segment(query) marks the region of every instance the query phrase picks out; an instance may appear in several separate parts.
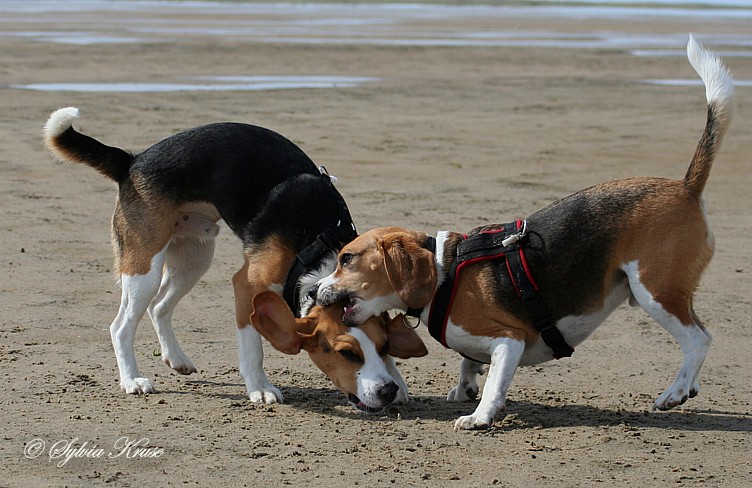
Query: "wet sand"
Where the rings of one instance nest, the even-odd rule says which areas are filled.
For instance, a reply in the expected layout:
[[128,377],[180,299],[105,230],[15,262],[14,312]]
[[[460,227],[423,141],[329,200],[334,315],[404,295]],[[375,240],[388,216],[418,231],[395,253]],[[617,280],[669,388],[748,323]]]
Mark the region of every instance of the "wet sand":
[[[454,433],[453,419],[474,409],[475,403],[451,404],[443,399],[456,380],[459,358],[421,331],[431,355],[400,363],[414,401],[376,416],[359,415],[304,356],[286,356],[266,346],[266,371],[287,398],[284,405],[249,404],[237,367],[231,276],[241,266],[240,243],[225,226],[220,233],[214,266],[177,309],[174,322],[178,338],[200,371],[189,377],[177,375],[153,355],[158,341],[147,319],[140,326],[135,347],[142,372],[153,380],[160,393],[141,397],[121,393],[108,328],[118,308],[119,290],[112,276],[109,224],[116,189],[92,169],[54,164],[41,145],[41,128],[52,110],[68,105],[81,108],[80,129],[106,143],[137,151],[181,129],[224,119],[266,126],[288,136],[336,177],[360,231],[392,223],[425,231],[458,230],[523,217],[555,199],[600,181],[638,175],[682,178],[705,123],[704,90],[698,86],[650,85],[643,80],[690,80],[696,77],[681,53],[689,31],[718,51],[737,53],[726,60],[737,80],[752,80],[749,18],[688,15],[557,16],[544,11],[459,11],[297,7],[292,13],[279,7],[180,10],[166,3],[122,10],[76,11],[67,12],[2,12],[0,126],[1,283],[0,370],[4,383],[0,409],[5,426],[0,441],[1,486],[293,485],[378,486],[740,486],[752,485],[752,369],[749,364],[752,275],[752,213],[750,209],[750,87],[738,87],[738,111],[705,191],[718,248],[695,298],[695,308],[716,339],[703,370],[701,394],[672,412],[651,412],[653,401],[672,381],[682,358],[674,341],[641,310],[622,306],[570,359],[520,369],[510,390],[508,409],[490,431]],[[54,83],[192,83],[191,77],[245,77],[324,76],[374,78],[357,86],[244,91],[106,92],[38,91],[9,86]],[[124,437],[158,449],[148,457],[119,457]],[[88,458],[58,458],[68,443],[90,453]],[[634,55],[637,50],[669,50],[669,55]],[[36,438],[46,443],[37,453],[28,450]]]

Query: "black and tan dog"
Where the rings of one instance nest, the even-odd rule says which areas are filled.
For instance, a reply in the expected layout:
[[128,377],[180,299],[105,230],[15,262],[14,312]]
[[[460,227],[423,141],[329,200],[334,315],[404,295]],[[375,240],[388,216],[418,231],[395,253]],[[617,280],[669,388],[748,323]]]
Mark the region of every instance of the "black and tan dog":
[[[313,303],[305,289],[334,269],[337,250],[356,235],[346,204],[326,172],[317,168],[303,151],[285,137],[264,128],[238,123],[219,123],[202,126],[173,135],[136,155],[106,145],[71,128],[78,115],[77,108],[66,108],[53,112],[44,128],[45,144],[60,161],[88,164],[118,184],[118,196],[112,221],[112,239],[116,260],[115,267],[122,289],[120,309],[110,329],[120,375],[120,387],[129,393],[153,393],[152,383],[139,372],[134,349],[135,330],[145,312],[149,314],[159,338],[164,362],[182,375],[197,371],[192,361],[184,354],[172,330],[171,320],[175,306],[209,268],[213,258],[219,219],[223,219],[243,243],[244,264],[233,278],[235,296],[240,369],[251,401],[270,403],[283,401],[282,393],[270,383],[263,370],[262,340],[252,325],[254,313],[254,297],[268,290],[285,295],[289,308],[304,316]],[[390,358],[385,357],[390,371],[380,376],[390,380],[383,384],[371,380],[371,392],[345,391],[350,397],[363,396],[355,406],[378,409],[390,403],[408,399],[404,384]],[[255,315],[255,323],[276,323],[268,317],[278,317],[277,322],[290,323],[293,314],[267,295],[264,310]],[[306,333],[317,335],[330,354],[338,354],[334,345],[342,333],[336,323],[313,328],[308,320]],[[337,361],[320,361],[330,369],[324,371],[331,379],[339,374]],[[353,360],[345,363],[354,377]]]
[[348,300],[342,319],[353,325],[390,309],[417,309],[422,322],[441,325],[434,334],[447,346],[463,354],[459,384],[447,395],[450,401],[468,400],[478,394],[477,377],[483,361],[491,364],[481,400],[474,413],[457,419],[455,429],[487,428],[504,404],[516,368],[571,354],[572,348],[586,339],[616,307],[626,300],[638,304],[676,339],[683,353],[683,361],[675,381],[654,403],[661,410],[677,406],[699,392],[698,376],[712,339],[692,309],[693,294],[714,252],[714,239],[708,223],[702,195],[714,158],[732,117],[734,91],[732,78],[720,61],[690,38],[687,51],[690,62],[705,83],[707,99],[707,123],[685,177],[679,180],[644,177],[604,183],[579,192],[554,203],[511,226],[505,234],[499,225],[475,229],[470,235],[441,231],[435,240],[425,234],[393,227],[369,230],[341,250],[336,271],[319,282],[318,301],[322,306],[340,300]]

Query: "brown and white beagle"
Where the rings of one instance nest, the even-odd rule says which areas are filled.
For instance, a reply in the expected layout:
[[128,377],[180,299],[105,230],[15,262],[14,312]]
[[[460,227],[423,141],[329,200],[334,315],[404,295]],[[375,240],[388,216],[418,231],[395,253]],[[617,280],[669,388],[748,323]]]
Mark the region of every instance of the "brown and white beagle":
[[[702,194],[715,156],[732,117],[734,92],[732,78],[720,60],[690,39],[687,47],[688,59],[705,83],[707,99],[707,123],[685,177],[679,180],[644,177],[607,182],[575,193],[533,214],[502,243],[512,251],[521,247],[527,278],[537,290],[537,308],[528,308],[519,296],[525,293],[514,274],[506,270],[507,255],[491,260],[469,261],[457,279],[442,341],[463,355],[458,385],[447,395],[450,401],[470,400],[478,394],[477,378],[483,362],[491,364],[481,400],[474,413],[457,419],[455,429],[486,429],[505,405],[506,394],[517,366],[535,364],[554,359],[555,349],[579,345],[625,300],[638,304],[676,339],[684,355],[676,380],[654,403],[661,411],[679,405],[699,392],[698,374],[711,344],[711,336],[693,311],[692,296],[714,252],[714,239],[707,220]],[[318,282],[317,301],[321,306],[346,299],[343,320],[354,325],[390,309],[422,309],[420,320],[429,324],[441,284],[446,281],[464,241],[497,232],[501,226],[487,226],[473,230],[469,236],[453,232],[439,232],[434,242],[424,233],[390,227],[368,231],[340,250],[336,272]],[[544,333],[560,334],[560,341],[548,344],[534,324],[541,309],[548,315]]]
[[268,291],[256,295],[253,300],[254,310],[251,319],[256,329],[279,351],[294,355],[305,349],[311,359],[346,396],[350,404],[365,413],[378,413],[391,404],[407,402],[407,388],[394,362],[393,357],[405,359],[427,355],[425,345],[415,331],[403,325],[404,318],[401,314],[390,319],[386,314],[370,317],[358,327],[347,326],[342,322],[343,305],[326,307],[313,306],[304,318],[296,318],[283,299],[276,292]]
[[[226,122],[201,126],[175,134],[136,155],[102,143],[73,129],[72,125],[79,115],[77,108],[55,110],[44,127],[44,143],[58,160],[89,165],[118,184],[118,195],[112,222],[112,239],[115,256],[115,268],[122,290],[120,308],[110,328],[122,387],[127,393],[154,393],[151,381],[140,373],[133,346],[137,325],[146,312],[151,318],[160,343],[162,361],[181,374],[196,373],[196,367],[181,348],[171,327],[174,308],[209,268],[213,258],[219,218],[242,240],[244,263],[232,280],[234,284],[240,369],[250,401],[266,403],[283,402],[283,394],[270,383],[263,369],[262,341],[252,322],[279,348],[271,323],[290,330],[293,308],[298,316],[306,315],[313,303],[306,290],[335,268],[336,252],[356,235],[345,201],[333,185],[332,178],[291,141],[272,131],[252,125]],[[376,333],[379,326],[345,332],[345,326],[332,322],[325,326],[320,318],[330,313],[319,310],[305,320],[307,339],[300,344],[360,409],[379,409],[394,401],[407,401],[407,392],[392,359],[383,357],[386,333]],[[360,336],[378,347],[373,355],[367,347],[355,348]],[[269,290],[284,295],[291,308],[268,295]],[[355,365],[368,365],[368,375]],[[397,351],[397,341],[388,342]],[[340,358],[350,353],[350,362]]]

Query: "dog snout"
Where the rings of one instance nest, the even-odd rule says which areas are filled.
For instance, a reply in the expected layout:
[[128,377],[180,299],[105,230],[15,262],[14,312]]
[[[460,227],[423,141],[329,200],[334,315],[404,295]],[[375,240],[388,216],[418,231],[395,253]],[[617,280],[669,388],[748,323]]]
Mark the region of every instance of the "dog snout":
[[323,286],[319,282],[315,287],[315,299],[317,304],[325,307],[333,304],[339,300],[340,296],[332,290],[332,288],[327,286]]
[[394,401],[399,390],[399,386],[394,382],[391,382],[386,384],[379,389],[377,393],[380,400],[385,404],[390,404]]

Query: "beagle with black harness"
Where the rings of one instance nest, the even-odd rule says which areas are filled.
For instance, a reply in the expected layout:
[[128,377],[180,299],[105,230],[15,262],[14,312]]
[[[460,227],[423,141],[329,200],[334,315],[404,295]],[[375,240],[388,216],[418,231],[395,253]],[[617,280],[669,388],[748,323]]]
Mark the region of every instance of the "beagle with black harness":
[[340,250],[336,272],[318,282],[317,301],[321,306],[346,299],[343,320],[354,325],[390,309],[411,310],[430,326],[442,343],[464,355],[458,385],[447,395],[450,402],[474,399],[478,391],[477,378],[483,363],[491,363],[481,401],[473,414],[458,418],[454,429],[477,429],[490,427],[497,412],[505,406],[507,391],[518,366],[536,364],[569,355],[625,300],[639,305],[677,340],[684,357],[674,383],[656,399],[655,407],[663,411],[681,404],[699,392],[699,373],[712,339],[692,308],[692,297],[714,252],[714,238],[707,219],[703,193],[713,161],[732,117],[734,94],[733,80],[721,61],[690,38],[687,49],[688,59],[706,86],[707,122],[685,177],[679,180],[643,177],[607,182],[581,191],[553,203],[520,222],[480,227],[467,235],[440,231],[435,239],[423,233],[392,227],[368,231]]

